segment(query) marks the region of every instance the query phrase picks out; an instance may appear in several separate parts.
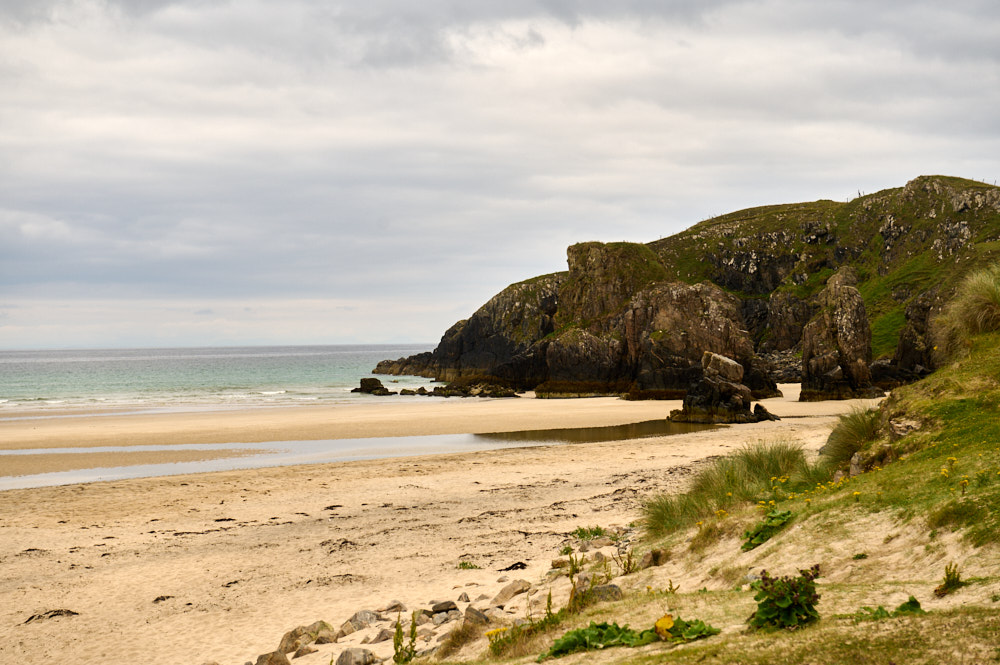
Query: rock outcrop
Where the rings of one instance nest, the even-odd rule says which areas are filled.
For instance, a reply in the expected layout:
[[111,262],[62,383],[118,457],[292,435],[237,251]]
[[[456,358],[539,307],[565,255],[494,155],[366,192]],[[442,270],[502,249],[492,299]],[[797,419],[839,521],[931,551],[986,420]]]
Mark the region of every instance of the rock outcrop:
[[376,378],[367,377],[360,380],[360,386],[350,392],[359,393],[370,394],[378,396],[385,396],[398,394],[385,388],[381,381]]
[[690,387],[684,398],[682,409],[671,412],[670,420],[676,422],[715,424],[720,423],[746,423],[777,419],[766,411],[760,404],[752,412],[751,405],[753,398],[750,388],[741,383],[744,375],[743,366],[730,358],[707,351],[702,356],[702,377]]
[[[809,377],[803,394],[812,398],[868,394],[871,383],[888,386],[914,379],[934,368],[929,332],[935,311],[969,270],[1000,256],[1000,188],[957,178],[922,176],[902,186],[846,202],[820,201],[748,209],[706,220],[681,233],[646,244],[587,242],[567,250],[568,270],[510,285],[472,315],[447,330],[434,351],[379,364],[375,373],[420,375],[448,382],[469,378],[552,395],[627,394],[634,398],[678,398],[701,376],[700,355],[705,349],[732,358],[745,367],[744,381],[757,399],[777,394],[775,382]],[[861,278],[851,302],[841,302],[838,318],[865,312],[869,352],[846,348],[865,341],[863,329],[841,330],[828,310],[830,294],[823,292],[824,284],[843,267],[853,267]],[[811,326],[810,369],[797,365],[806,354],[806,329]],[[879,361],[867,378],[859,360],[870,366],[873,356]]]
[[803,365],[800,401],[815,401],[827,399],[844,399],[879,396],[883,393],[872,384],[870,367],[871,359],[871,333],[863,299],[857,288],[857,276],[853,268],[845,267],[832,276],[818,296],[819,311],[803,330]]

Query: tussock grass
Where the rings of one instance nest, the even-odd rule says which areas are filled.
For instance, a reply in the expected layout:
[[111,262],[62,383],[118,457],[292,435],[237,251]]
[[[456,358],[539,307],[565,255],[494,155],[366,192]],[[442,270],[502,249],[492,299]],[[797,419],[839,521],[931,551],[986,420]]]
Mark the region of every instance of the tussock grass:
[[1000,330],[1000,262],[986,268],[969,274],[959,286],[954,298],[948,303],[943,312],[935,321],[934,337],[939,355],[945,360],[952,359],[964,354],[968,349],[974,336]]
[[809,464],[799,443],[783,440],[753,442],[731,455],[716,460],[697,474],[687,492],[677,495],[661,495],[650,500],[644,507],[644,525],[652,536],[665,535],[705,519],[722,510],[728,511],[737,506],[771,498],[774,493],[774,479],[784,478],[788,489],[798,486],[814,485],[817,477],[829,477],[826,473]]
[[830,468],[836,468],[850,461],[851,457],[879,437],[881,432],[880,423],[880,413],[878,409],[870,409],[854,408],[851,412],[840,416],[837,424],[829,436],[826,443],[821,452],[825,462]]

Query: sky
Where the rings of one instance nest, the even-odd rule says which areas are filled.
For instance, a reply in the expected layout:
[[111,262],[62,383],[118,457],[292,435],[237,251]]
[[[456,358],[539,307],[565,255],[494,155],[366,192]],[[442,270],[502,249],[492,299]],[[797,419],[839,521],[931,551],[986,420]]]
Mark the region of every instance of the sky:
[[1000,179],[1000,6],[993,0],[855,0],[501,1],[449,0],[0,0],[0,349],[433,342],[510,283],[566,268],[566,247],[582,240],[651,242],[719,214],[759,205],[824,199],[843,200],[903,184],[918,175],[943,174],[993,182]]

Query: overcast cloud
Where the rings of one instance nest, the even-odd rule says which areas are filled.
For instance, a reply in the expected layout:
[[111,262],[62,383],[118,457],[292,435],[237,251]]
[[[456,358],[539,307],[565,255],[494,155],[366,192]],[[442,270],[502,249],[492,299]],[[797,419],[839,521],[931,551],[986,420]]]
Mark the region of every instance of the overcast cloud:
[[714,215],[756,205],[826,198],[843,200],[935,173],[993,181],[1000,175],[1000,5],[991,1],[829,1],[535,2],[248,0],[0,0],[0,348],[433,341],[510,282],[565,268],[565,247],[581,240],[655,240]]

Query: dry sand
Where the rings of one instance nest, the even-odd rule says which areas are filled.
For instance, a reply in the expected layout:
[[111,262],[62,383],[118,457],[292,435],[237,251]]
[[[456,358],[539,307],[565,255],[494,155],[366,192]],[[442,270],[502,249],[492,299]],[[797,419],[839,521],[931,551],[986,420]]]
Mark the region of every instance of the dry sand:
[[[783,386],[787,398],[764,401],[783,420],[683,435],[629,441],[496,450],[484,452],[178,476],[0,492],[0,663],[100,662],[241,664],[275,648],[285,630],[321,619],[338,626],[358,609],[377,609],[395,598],[414,610],[433,600],[496,594],[502,574],[538,583],[570,531],[580,526],[620,526],[635,521],[644,498],[679,487],[699,461],[761,438],[795,438],[814,451],[825,439],[838,413],[848,411],[856,402],[797,403],[797,386]],[[454,400],[438,403],[393,401],[357,407],[282,409],[213,413],[63,417],[0,422],[0,446],[7,449],[152,443],[233,442],[479,432],[618,424],[662,417],[678,403],[600,400]],[[336,643],[294,662],[325,664],[345,646]],[[57,609],[73,610],[77,615],[27,621],[33,616]],[[519,560],[529,567],[515,573],[497,572]],[[392,653],[392,646],[385,643],[372,647],[382,658]],[[478,570],[457,570],[460,560],[482,567]],[[37,455],[44,467],[44,458],[57,465],[61,455]],[[524,606],[507,608],[523,617]]]

